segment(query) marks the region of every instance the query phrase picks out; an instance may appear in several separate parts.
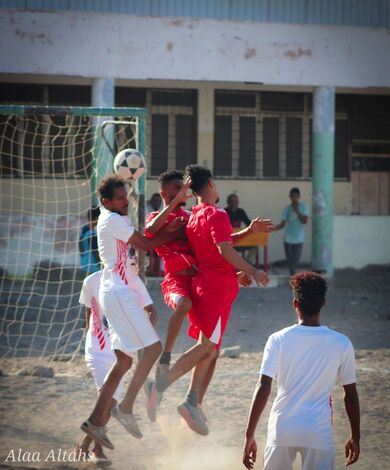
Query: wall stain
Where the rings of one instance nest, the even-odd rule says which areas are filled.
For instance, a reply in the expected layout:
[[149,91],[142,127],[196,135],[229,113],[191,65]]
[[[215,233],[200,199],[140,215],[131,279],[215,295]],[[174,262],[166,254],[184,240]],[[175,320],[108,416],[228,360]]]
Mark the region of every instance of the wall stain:
[[245,54],[244,53],[244,58],[247,60],[251,59],[256,56],[256,49],[254,48],[247,48]]
[[166,46],[166,50],[169,52],[171,52],[173,49],[174,45],[172,41],[169,41]]
[[29,39],[32,44],[34,44],[36,40],[44,44],[53,44],[53,43],[50,39],[45,33],[41,33],[25,32],[18,29],[15,30],[15,35],[22,39],[22,40],[26,38]]
[[312,51],[309,49],[303,49],[299,47],[297,50],[291,50],[291,49],[284,52],[284,55],[289,58],[293,60],[298,59],[303,56],[307,56],[308,57],[312,56]]

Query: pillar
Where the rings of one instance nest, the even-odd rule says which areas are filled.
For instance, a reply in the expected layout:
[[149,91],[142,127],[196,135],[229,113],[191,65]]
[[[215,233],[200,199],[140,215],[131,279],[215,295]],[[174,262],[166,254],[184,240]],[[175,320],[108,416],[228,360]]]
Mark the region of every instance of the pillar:
[[311,264],[313,270],[326,273],[330,278],[333,274],[332,250],[333,244],[333,211],[334,189],[334,142],[335,120],[335,87],[323,87],[315,88],[313,99],[313,143],[312,153],[313,157],[312,168],[312,256]]
[[197,150],[198,154],[197,159],[197,163],[208,168],[213,172],[214,141],[214,88],[203,87],[198,90],[198,137]]
[[[95,134],[93,154],[94,158],[94,169],[91,183],[92,189],[92,199],[93,205],[98,205],[98,200],[96,194],[96,188],[103,177],[108,173],[113,172],[113,161],[114,157],[106,144],[102,138],[101,131],[101,126],[103,122],[112,119],[108,116],[100,116],[93,119],[93,130]],[[101,108],[109,108],[114,107],[115,84],[113,78],[94,78],[92,81],[92,107]],[[113,143],[113,126],[107,126],[105,134],[109,142]]]

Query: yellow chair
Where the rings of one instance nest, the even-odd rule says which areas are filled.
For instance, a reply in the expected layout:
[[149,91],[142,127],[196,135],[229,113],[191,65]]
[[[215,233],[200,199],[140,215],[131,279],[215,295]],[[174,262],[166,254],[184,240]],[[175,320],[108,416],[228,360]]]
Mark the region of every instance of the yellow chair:
[[[258,247],[263,247],[263,259],[264,271],[268,273],[268,238],[269,234],[266,232],[262,232],[256,233],[251,234],[247,237],[239,242],[234,244],[234,247],[240,247],[244,248],[257,247],[256,256],[256,267],[259,268],[259,252]],[[239,232],[243,228],[233,228],[233,233]]]

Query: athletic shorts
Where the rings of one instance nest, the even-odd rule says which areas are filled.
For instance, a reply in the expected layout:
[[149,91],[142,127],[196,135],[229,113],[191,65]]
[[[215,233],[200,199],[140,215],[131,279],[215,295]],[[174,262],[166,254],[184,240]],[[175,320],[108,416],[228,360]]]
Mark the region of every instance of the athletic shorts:
[[302,465],[302,470],[335,470],[335,453],[334,449],[324,450],[296,447],[272,446],[267,446],[264,451],[264,470],[292,470],[294,462],[298,453],[301,455]]
[[140,306],[143,308],[147,307],[153,304],[153,300],[152,300],[148,291],[145,285],[141,279],[137,276],[134,279],[135,286],[139,297]]
[[190,298],[191,292],[191,288],[193,277],[187,275],[167,274],[164,279],[161,285],[162,287],[162,291],[166,305],[174,309],[176,308],[178,297],[185,297]]
[[[91,372],[97,388],[98,393],[100,391],[104,383],[105,379],[112,367],[116,363],[116,358],[115,353],[112,352],[108,353],[87,354],[85,358],[86,362],[88,368]],[[117,388],[114,393],[113,398],[117,401],[119,401],[121,397],[124,384],[125,375],[121,380]]]
[[140,293],[130,284],[128,288],[114,289],[108,291],[100,290],[99,295],[99,302],[102,307],[109,322],[111,346],[111,350],[119,350],[130,356],[135,352],[153,344],[159,341],[159,338],[140,302]]
[[192,305],[192,309],[189,313],[189,317],[190,323],[188,331],[188,335],[198,341],[201,332],[211,341],[217,345],[217,349],[220,348],[224,332],[228,323],[232,305],[238,293],[239,289],[238,281],[236,275],[218,279],[218,285],[215,281],[215,276],[206,275],[200,271],[193,279],[191,293]]

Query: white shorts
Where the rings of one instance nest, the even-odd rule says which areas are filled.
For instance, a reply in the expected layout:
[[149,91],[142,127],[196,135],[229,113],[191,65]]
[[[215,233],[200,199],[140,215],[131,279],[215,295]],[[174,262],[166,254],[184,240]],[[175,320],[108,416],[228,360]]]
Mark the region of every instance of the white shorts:
[[[112,367],[116,363],[116,358],[115,353],[111,352],[109,353],[99,353],[95,355],[90,354],[86,355],[85,359],[87,366],[91,372],[95,382],[98,392],[100,391],[104,383],[105,379]],[[124,384],[125,375],[121,380],[117,388],[114,393],[113,398],[118,402],[121,397]]]
[[292,470],[294,462],[298,453],[300,453],[302,462],[302,470],[335,470],[335,453],[334,449],[324,450],[295,447],[271,446],[267,446],[264,451],[264,470]]
[[138,294],[141,307],[144,308],[149,306],[153,304],[153,300],[152,300],[148,291],[145,285],[141,279],[138,276],[134,278],[134,280],[136,288]]
[[135,352],[153,344],[160,340],[150,321],[140,302],[141,294],[135,289],[130,287],[124,289],[105,291],[100,289],[99,298],[99,302],[102,307],[109,322],[111,346],[111,350],[119,350],[131,356]]

